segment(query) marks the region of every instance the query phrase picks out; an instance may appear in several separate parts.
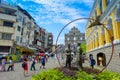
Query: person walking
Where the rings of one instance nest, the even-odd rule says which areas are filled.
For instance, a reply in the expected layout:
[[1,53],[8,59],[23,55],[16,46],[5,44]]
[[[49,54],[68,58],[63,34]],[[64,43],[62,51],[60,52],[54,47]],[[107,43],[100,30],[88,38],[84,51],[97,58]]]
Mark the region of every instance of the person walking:
[[92,58],[90,61],[90,65],[92,69],[93,69],[96,62],[95,59]]
[[71,63],[72,59],[71,52],[72,52],[70,48],[70,44],[69,44],[67,49],[66,50],[66,63],[65,67],[67,67],[71,68]]
[[35,58],[33,57],[31,61],[31,65],[30,70],[34,69],[35,70],[36,70],[35,66],[36,62],[35,63]]
[[24,58],[23,61],[22,65],[24,72],[24,76],[26,77],[28,73],[28,63],[26,58]]
[[2,57],[0,57],[0,73],[2,70]]
[[5,55],[3,55],[1,63],[2,63],[2,70],[0,71],[6,71],[5,66],[6,68],[6,60],[7,60]]
[[43,55],[41,59],[41,63],[40,70],[41,68],[42,66],[44,70],[45,68],[45,55]]
[[9,65],[7,70],[8,72],[11,68],[11,71],[13,71],[13,62],[11,56],[9,59]]

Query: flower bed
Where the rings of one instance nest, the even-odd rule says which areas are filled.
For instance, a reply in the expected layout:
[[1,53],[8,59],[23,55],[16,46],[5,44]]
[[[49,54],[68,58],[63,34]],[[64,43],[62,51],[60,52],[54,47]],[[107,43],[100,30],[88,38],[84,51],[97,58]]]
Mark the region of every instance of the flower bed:
[[31,80],[120,80],[120,74],[116,72],[106,71],[103,72],[98,74],[99,70],[95,69],[87,68],[89,67],[83,68],[83,71],[78,71],[77,68],[74,68],[68,69],[64,67],[56,67],[58,68],[43,71],[38,74],[32,76]]

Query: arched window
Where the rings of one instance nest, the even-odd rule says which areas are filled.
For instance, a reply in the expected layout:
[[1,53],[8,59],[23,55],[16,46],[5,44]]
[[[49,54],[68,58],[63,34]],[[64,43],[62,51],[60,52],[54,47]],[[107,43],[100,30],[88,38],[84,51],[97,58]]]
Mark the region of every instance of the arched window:
[[71,39],[67,38],[67,42],[68,41]]
[[76,41],[76,37],[74,37],[74,41]]
[[83,40],[82,36],[81,38],[80,36],[80,40]]

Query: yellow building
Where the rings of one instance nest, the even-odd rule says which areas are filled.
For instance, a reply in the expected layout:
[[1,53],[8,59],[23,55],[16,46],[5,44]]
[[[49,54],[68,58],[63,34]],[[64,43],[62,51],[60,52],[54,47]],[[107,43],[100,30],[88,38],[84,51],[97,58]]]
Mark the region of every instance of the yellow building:
[[[97,19],[99,19],[99,22],[103,24],[104,24],[104,26],[108,29],[106,29],[101,25],[94,25],[93,27],[89,28],[88,28],[91,24],[92,23],[88,21],[86,27],[86,41],[87,55],[93,54],[93,56],[95,59],[97,63],[96,65],[99,66],[106,66],[106,65],[109,61],[112,51],[112,46],[111,41],[113,40],[114,48],[114,52],[113,57],[110,63],[107,68],[108,69],[115,71],[116,71],[120,72],[120,65],[119,67],[120,63],[120,0],[95,0],[89,17],[96,20]],[[111,39],[112,37],[112,40]]]

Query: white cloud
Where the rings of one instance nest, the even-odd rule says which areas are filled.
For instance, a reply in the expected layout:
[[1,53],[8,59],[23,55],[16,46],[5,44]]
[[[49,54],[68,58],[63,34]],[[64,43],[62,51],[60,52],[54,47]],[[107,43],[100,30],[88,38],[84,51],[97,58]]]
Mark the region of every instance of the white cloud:
[[[55,23],[55,24],[59,23],[60,24],[65,25],[72,21],[73,20],[80,18],[84,18],[89,15],[87,9],[83,9],[84,7],[82,6],[87,6],[89,8],[91,7],[94,1],[95,0],[20,0],[20,1],[16,0],[10,0],[14,2],[15,2],[18,4],[23,8],[29,11],[30,11],[30,13],[36,21],[40,26],[43,26],[48,24],[49,25],[45,27],[49,28],[47,27],[50,26],[50,25]],[[82,29],[83,25],[80,25],[86,22],[86,20],[82,19],[80,20],[78,20],[70,24],[66,27],[68,31],[68,29],[70,29],[75,26],[77,27],[81,27]],[[22,3],[18,3],[16,2],[21,2],[19,1],[23,2],[24,1],[24,4],[27,4],[27,1],[31,1],[34,2],[33,5],[23,5]],[[76,4],[73,8],[73,5],[67,5],[68,3],[72,4],[77,3],[79,4],[79,7],[76,8],[76,6],[75,8]],[[64,41],[64,37],[60,37],[58,43],[63,43]],[[37,6],[36,4],[37,2]],[[52,27],[54,27],[53,25]]]
[[[35,14],[31,14],[34,16],[35,20],[40,21],[41,25],[42,24],[46,23],[44,24],[49,24],[49,22],[41,22],[42,20],[47,19],[45,20],[50,19],[50,21],[54,22],[55,23],[60,23],[64,25],[75,19],[79,18],[83,18],[83,16],[84,18],[83,13],[84,15],[88,13],[82,10],[81,9],[81,8],[78,9],[69,7],[64,4],[67,4],[68,2],[75,3],[73,2],[84,3],[86,5],[91,5],[93,2],[93,0],[63,0],[65,1],[56,0],[58,1],[54,0],[22,0],[25,1],[32,1],[36,3],[38,3],[43,6],[45,7],[43,8],[39,7],[35,8],[36,9],[32,11],[39,11]],[[73,23],[68,26],[69,30],[70,29],[74,26],[78,26],[78,23],[85,23],[85,22],[84,20],[80,20],[78,21]],[[21,3],[20,6],[22,6]],[[35,15],[37,14],[38,16]],[[32,10],[31,8],[30,10]]]
[[[72,18],[70,19],[75,19],[79,17],[82,17],[80,13],[84,11],[80,10],[80,9],[79,7],[79,12],[76,8],[72,8],[65,5],[65,4],[70,3],[74,3],[75,2],[80,3],[84,3],[86,5],[92,4],[94,0],[62,0],[64,1],[58,0],[22,0],[25,1],[32,1],[36,3],[42,4],[46,9],[42,9],[38,7],[35,9],[38,10],[40,14],[43,13],[49,14],[50,11],[55,12],[53,13],[59,14],[60,12],[65,14],[62,15],[68,15],[68,16]],[[17,0],[13,0],[14,2]]]

